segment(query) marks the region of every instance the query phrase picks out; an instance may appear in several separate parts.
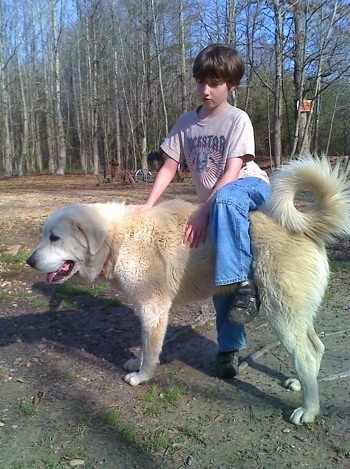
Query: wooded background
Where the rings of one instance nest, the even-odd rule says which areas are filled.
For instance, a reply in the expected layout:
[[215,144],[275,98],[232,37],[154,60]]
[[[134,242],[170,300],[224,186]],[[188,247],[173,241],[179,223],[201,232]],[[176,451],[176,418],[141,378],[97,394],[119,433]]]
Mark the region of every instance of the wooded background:
[[[350,101],[350,5],[348,0],[284,1],[280,0],[37,0],[0,0],[0,173],[7,176],[38,172],[62,174],[73,171],[97,174],[106,161],[116,160],[121,168],[134,170],[147,167],[147,154],[158,150],[162,140],[181,113],[198,105],[192,70],[193,61],[199,50],[213,42],[229,42],[234,44],[243,57],[246,67],[246,74],[231,102],[249,113],[255,127],[257,156],[272,166],[278,166],[284,157],[292,157],[301,153],[336,155],[349,155]],[[304,99],[311,108],[311,112],[302,112]]]

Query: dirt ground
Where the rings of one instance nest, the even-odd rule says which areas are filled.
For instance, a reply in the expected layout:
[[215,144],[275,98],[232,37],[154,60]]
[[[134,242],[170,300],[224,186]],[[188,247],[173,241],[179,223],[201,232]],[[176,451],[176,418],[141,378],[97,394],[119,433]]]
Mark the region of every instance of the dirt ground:
[[[117,469],[190,468],[198,469],[289,468],[350,468],[350,402],[349,277],[350,265],[349,240],[339,242],[329,250],[332,269],[330,286],[316,321],[316,328],[326,347],[319,378],[322,413],[313,425],[297,427],[288,423],[288,415],[300,402],[300,394],[285,390],[280,383],[294,372],[288,355],[278,344],[264,317],[259,317],[247,326],[248,348],[240,354],[242,361],[265,346],[268,351],[245,367],[236,379],[224,381],[215,378],[214,359],[216,352],[215,323],[211,301],[173,308],[160,364],[152,382],[133,388],[123,381],[123,363],[139,350],[140,338],[139,320],[134,313],[131,298],[122,298],[104,286],[88,286],[75,281],[68,287],[46,286],[43,277],[25,265],[25,258],[39,240],[41,227],[46,217],[57,208],[72,203],[123,200],[129,203],[141,202],[150,189],[150,184],[96,184],[94,177],[72,176],[38,176],[0,180],[0,449],[0,468],[5,469],[51,469],[72,467]],[[197,200],[190,183],[172,184],[165,197]]]

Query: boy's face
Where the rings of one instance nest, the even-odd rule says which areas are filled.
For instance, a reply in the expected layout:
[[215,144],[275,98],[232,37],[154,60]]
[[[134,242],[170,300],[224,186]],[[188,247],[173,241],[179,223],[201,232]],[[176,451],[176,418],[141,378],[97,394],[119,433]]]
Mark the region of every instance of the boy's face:
[[217,108],[222,104],[227,102],[228,93],[236,88],[234,86],[229,89],[226,83],[219,81],[208,79],[206,80],[197,80],[196,82],[198,95],[205,108],[209,111],[211,111]]

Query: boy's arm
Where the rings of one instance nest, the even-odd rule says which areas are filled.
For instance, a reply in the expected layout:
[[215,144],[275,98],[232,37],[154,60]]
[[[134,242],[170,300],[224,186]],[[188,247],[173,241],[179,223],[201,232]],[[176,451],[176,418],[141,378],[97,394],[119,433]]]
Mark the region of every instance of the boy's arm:
[[155,181],[148,197],[144,205],[142,205],[142,209],[146,209],[152,207],[157,201],[171,182],[175,175],[178,167],[178,162],[171,158],[168,155],[162,167],[159,171],[156,177]]

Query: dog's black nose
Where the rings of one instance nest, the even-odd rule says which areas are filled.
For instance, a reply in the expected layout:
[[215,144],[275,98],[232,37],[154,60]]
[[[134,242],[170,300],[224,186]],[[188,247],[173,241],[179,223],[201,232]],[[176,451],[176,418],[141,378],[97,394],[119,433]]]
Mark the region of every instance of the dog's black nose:
[[33,257],[34,256],[29,256],[31,257],[27,258],[26,262],[30,267],[35,268],[35,261]]

